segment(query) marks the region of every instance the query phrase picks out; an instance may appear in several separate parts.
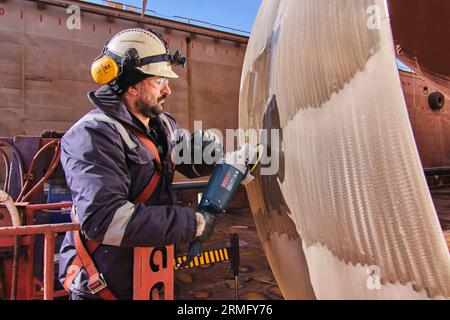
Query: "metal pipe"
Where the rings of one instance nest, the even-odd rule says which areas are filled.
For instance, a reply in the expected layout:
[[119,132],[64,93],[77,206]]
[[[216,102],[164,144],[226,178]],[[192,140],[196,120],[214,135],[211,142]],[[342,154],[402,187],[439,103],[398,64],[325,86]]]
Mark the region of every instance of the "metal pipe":
[[21,236],[17,235],[15,236],[14,237],[14,247],[13,256],[12,277],[12,282],[10,298],[12,300],[16,300],[17,288],[18,279],[19,271],[19,261],[20,237]]
[[243,33],[250,34],[250,32],[248,31],[237,29],[225,26],[212,23],[209,22],[196,19],[184,17],[182,16],[173,16],[173,18],[188,20],[188,24],[191,24],[191,20],[192,21],[200,23],[207,25],[212,29],[212,27],[218,27],[224,29],[230,30],[234,32],[237,31]]
[[147,4],[147,0],[142,0],[142,6],[141,13],[141,17],[145,17],[144,16],[146,9]]
[[[187,63],[187,72],[186,77],[188,89],[187,95],[188,97],[188,102],[187,100],[188,106],[188,121],[189,131],[193,133],[193,105],[192,84],[192,70],[191,63]],[[187,61],[191,60],[191,44],[192,40],[191,36],[186,38],[186,43],[187,47],[186,54]]]
[[0,148],[0,152],[2,155],[5,165],[5,175],[4,184],[3,188],[5,192],[8,192],[9,180],[10,161],[9,158],[6,153],[2,148]]
[[[49,177],[55,171],[60,159],[60,141],[58,141],[56,146],[52,160],[51,160],[49,168],[43,177],[39,181],[26,195],[19,198],[19,202],[25,202],[29,201],[36,192],[45,182]],[[54,144],[57,140],[50,142],[43,147],[38,152],[33,158],[32,164],[30,166],[28,173],[28,175],[32,175],[34,167],[34,162],[45,149],[49,147],[49,145]],[[25,186],[22,190],[21,195],[23,194],[26,189]]]
[[24,196],[23,201],[24,202],[26,202],[32,199],[38,189],[42,187],[45,182],[53,173],[56,169],[59,164],[60,160],[60,144],[58,143],[55,153],[50,166],[46,173],[36,185],[29,191],[27,195]]
[[173,183],[172,187],[173,187],[174,190],[188,190],[203,189],[207,187],[208,181],[199,181],[195,182],[185,182]]
[[6,227],[0,228],[0,237],[9,237],[17,235],[29,235],[44,234],[47,232],[60,233],[69,231],[73,231],[80,230],[80,225],[76,223],[64,223],[62,224],[55,224],[35,225],[31,225],[15,227]]
[[33,204],[27,205],[26,210],[28,212],[26,213],[31,215],[34,212],[38,210],[49,209],[55,209],[70,208],[71,207],[73,203],[71,202],[58,202],[60,203],[55,203],[37,204]]
[[54,261],[55,233],[50,231],[45,232],[44,253],[44,300],[53,300],[54,296]]
[[[25,197],[24,195],[26,191],[28,188],[30,181],[32,180],[34,168],[38,158],[49,148],[55,144],[56,144],[54,154],[54,156],[50,165],[51,166],[54,160],[58,150],[59,142],[60,141],[54,140],[53,140],[44,145],[38,152],[34,155],[29,167],[27,174],[27,179],[17,199],[18,202],[26,202],[27,200],[30,196],[31,190]],[[42,185],[42,178],[32,189],[32,191],[38,189],[35,187],[41,183]]]

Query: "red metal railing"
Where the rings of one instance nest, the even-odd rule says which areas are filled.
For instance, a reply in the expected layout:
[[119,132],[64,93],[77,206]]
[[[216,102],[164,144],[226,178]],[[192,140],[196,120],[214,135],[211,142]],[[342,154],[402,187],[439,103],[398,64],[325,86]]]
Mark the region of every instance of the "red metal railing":
[[[31,225],[16,227],[8,227],[0,228],[0,237],[10,237],[30,235],[38,235],[42,234],[45,238],[44,243],[44,271],[43,282],[44,300],[52,300],[56,296],[60,296],[65,295],[65,292],[57,292],[55,295],[54,286],[54,263],[55,241],[55,234],[70,231],[79,230],[79,224],[73,223],[63,223],[59,224]],[[71,207],[72,203],[70,202],[64,202],[60,203],[41,204],[29,205],[26,208],[26,217],[32,217],[36,211],[54,209],[58,209]]]

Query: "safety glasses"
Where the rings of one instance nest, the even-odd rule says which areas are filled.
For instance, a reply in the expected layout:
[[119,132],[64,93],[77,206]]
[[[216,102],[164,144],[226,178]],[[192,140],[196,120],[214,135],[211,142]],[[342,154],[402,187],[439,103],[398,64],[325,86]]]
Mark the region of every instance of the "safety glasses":
[[156,84],[157,85],[162,89],[163,88],[169,84],[169,82],[168,78],[164,77],[157,77],[153,78],[150,78],[150,80],[151,82]]

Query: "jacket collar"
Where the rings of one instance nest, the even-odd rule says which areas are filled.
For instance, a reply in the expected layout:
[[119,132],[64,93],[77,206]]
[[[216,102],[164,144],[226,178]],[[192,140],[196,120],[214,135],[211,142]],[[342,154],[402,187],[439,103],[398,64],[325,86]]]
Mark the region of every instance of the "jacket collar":
[[[95,91],[88,93],[88,97],[92,104],[101,110],[107,115],[114,118],[119,121],[135,128],[148,135],[157,146],[161,145],[162,147],[160,153],[164,153],[164,150],[168,151],[168,136],[159,118],[152,121],[152,129],[147,130],[143,123],[130,113],[117,94],[106,84]],[[163,134],[165,138],[158,138],[159,134]]]
[[108,85],[104,85],[95,91],[89,92],[88,97],[91,103],[95,106],[101,110],[107,115],[147,133],[147,131],[143,129],[144,125],[137,125],[133,119],[131,114],[123,103],[120,98]]

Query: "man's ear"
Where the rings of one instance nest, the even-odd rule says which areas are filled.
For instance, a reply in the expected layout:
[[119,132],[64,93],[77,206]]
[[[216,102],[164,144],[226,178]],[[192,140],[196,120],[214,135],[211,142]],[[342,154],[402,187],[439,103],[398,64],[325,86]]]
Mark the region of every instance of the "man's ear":
[[136,85],[131,85],[133,86],[128,87],[126,91],[126,93],[130,95],[135,97],[136,96],[138,95],[138,91]]

